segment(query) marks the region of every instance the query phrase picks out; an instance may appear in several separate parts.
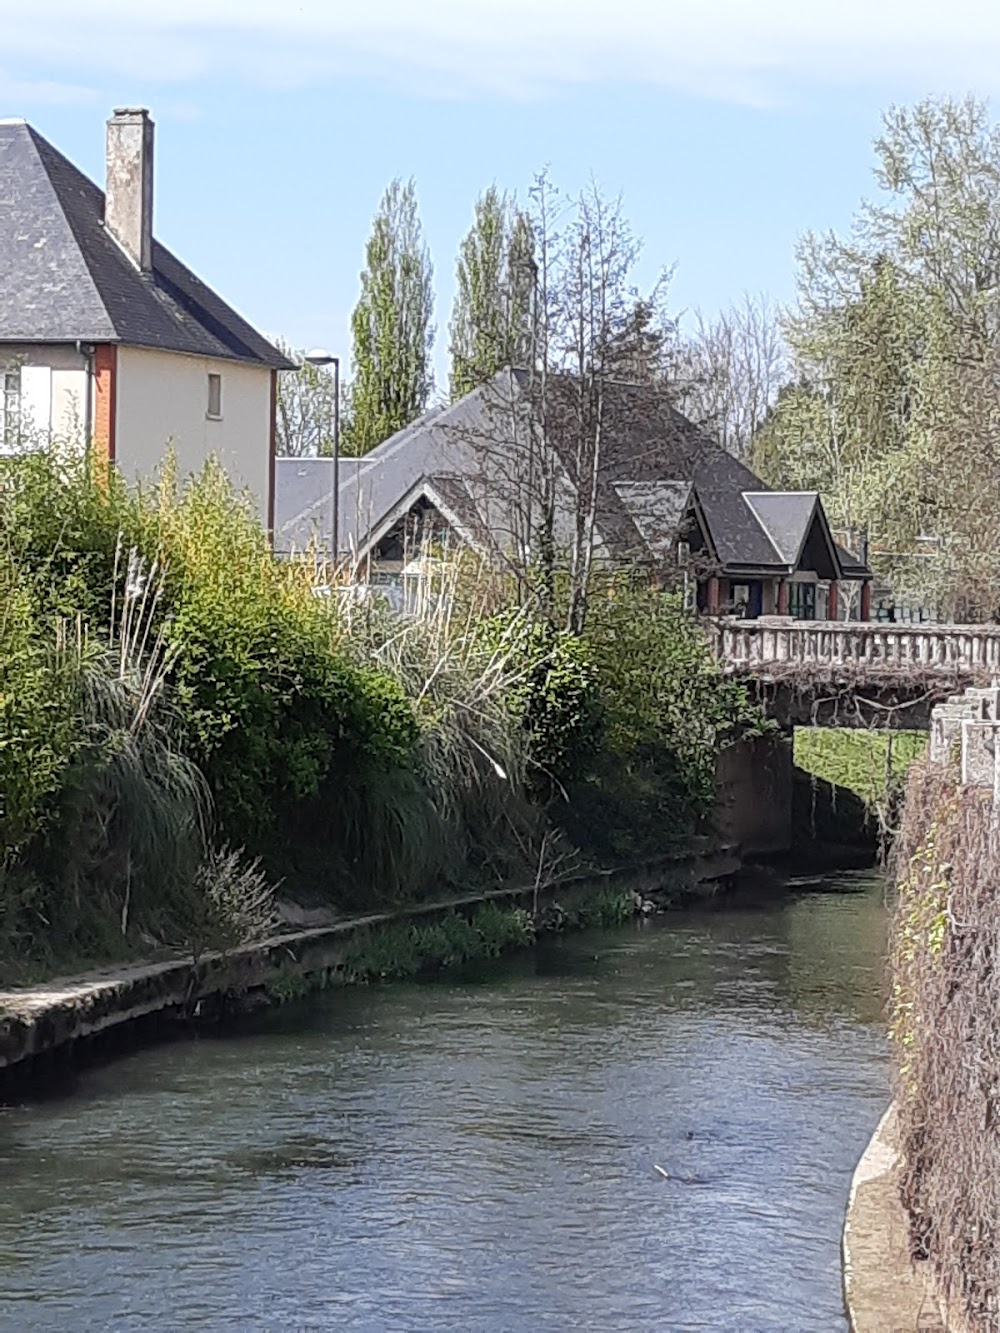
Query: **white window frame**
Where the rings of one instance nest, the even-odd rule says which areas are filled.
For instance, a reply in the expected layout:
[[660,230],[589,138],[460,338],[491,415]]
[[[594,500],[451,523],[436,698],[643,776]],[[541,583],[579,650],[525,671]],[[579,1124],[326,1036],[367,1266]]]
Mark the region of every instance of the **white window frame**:
[[210,420],[222,420],[223,415],[222,398],[222,375],[218,372],[209,372],[207,378],[207,397],[206,418]]
[[0,370],[0,453],[8,453],[17,452],[21,443],[21,376],[19,367],[15,366]]

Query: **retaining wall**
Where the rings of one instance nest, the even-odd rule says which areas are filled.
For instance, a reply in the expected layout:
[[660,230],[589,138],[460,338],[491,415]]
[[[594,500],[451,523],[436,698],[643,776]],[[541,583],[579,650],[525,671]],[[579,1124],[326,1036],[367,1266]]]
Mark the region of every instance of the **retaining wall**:
[[607,887],[632,888],[639,894],[677,897],[713,892],[718,884],[737,873],[741,865],[737,848],[728,845],[698,847],[684,854],[606,873],[577,878],[537,891],[533,887],[490,891],[481,894],[346,920],[338,923],[275,936],[221,955],[212,953],[195,962],[189,957],[164,962],[127,965],[56,980],[35,988],[0,992],[0,1077],[48,1053],[116,1028],[125,1029],[155,1014],[196,1016],[222,997],[258,993],[289,973],[302,978],[342,968],[348,947],[362,934],[401,921],[428,922],[453,911],[467,911],[487,901],[542,910],[558,903],[571,909],[576,901]]

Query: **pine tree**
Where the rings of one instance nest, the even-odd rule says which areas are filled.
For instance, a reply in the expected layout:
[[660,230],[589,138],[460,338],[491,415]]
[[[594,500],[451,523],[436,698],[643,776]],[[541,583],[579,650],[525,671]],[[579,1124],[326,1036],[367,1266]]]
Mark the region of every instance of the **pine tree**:
[[419,220],[413,180],[404,184],[397,178],[386,188],[366,248],[366,266],[361,275],[361,296],[352,317],[353,349],[352,419],[347,446],[351,453],[364,454],[424,412],[433,386],[431,352],[433,341],[433,270]]
[[474,221],[460,248],[457,269],[457,289],[450,328],[451,396],[454,401],[486,381],[498,370],[509,365],[526,366],[530,357],[530,328],[533,281],[533,240],[530,219],[492,185],[476,202]]

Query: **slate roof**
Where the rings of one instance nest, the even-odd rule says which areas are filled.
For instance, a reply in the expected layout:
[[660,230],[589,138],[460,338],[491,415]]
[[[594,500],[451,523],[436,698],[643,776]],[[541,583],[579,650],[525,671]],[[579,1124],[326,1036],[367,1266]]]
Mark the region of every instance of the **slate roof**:
[[744,499],[777,551],[782,562],[791,565],[796,564],[804,546],[816,510],[817,498],[815,492],[778,492],[756,491],[744,493]]
[[161,244],[153,242],[151,272],[142,274],[103,227],[104,193],[27,123],[3,120],[0,124],[0,342],[118,342],[129,345],[260,364],[275,369],[291,369],[293,364]]
[[[616,560],[660,564],[671,559],[683,526],[697,513],[720,563],[734,573],[792,573],[822,507],[816,492],[770,492],[755,474],[676,411],[663,394],[646,386],[615,384],[607,388],[596,520],[597,551]],[[505,372],[450,406],[436,408],[342,471],[339,526],[342,550],[362,554],[403,500],[439,497],[461,520],[463,528],[499,548],[521,539],[511,497],[523,479],[527,419],[532,410],[529,382],[523,372]],[[305,460],[277,460],[275,541],[278,551],[302,549],[303,518],[311,493],[315,534],[329,538],[330,469],[324,460],[310,460],[317,468],[314,481]],[[557,544],[568,543],[572,533],[574,447],[572,381],[550,383],[546,404],[548,436],[560,457],[564,513],[557,502]],[[850,578],[869,577],[869,571],[852,555],[836,547],[841,574]]]

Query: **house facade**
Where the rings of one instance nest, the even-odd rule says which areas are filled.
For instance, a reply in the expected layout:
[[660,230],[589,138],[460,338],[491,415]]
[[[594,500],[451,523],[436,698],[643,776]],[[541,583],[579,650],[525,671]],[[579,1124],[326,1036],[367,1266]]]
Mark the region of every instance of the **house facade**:
[[[280,459],[277,466],[275,548],[288,556],[315,544],[328,549],[336,502],[341,559],[367,580],[396,588],[420,574],[427,551],[458,546],[496,562],[523,565],[539,547],[542,510],[550,526],[548,538],[557,551],[570,551],[580,511],[580,492],[593,518],[593,552],[598,565],[642,569],[654,580],[686,587],[691,601],[706,614],[755,618],[772,614],[800,619],[869,619],[871,572],[834,540],[817,492],[776,492],[674,409],[666,392],[656,386],[618,383],[602,391],[599,465],[580,480],[576,474],[580,453],[576,389],[569,380],[547,386],[543,405],[527,373],[505,372],[449,407],[435,409],[341,471],[338,496],[332,496],[332,469],[325,459]],[[539,501],[539,475],[544,476],[545,503]]]
[[251,491],[268,528],[273,522],[275,417],[278,373],[292,364],[153,236],[154,126],[145,108],[116,110],[106,126],[106,187],[103,192],[28,124],[19,120],[0,121],[0,314],[0,449],[11,453],[57,440],[86,443],[130,480],[150,477],[171,447],[182,474],[198,470],[211,455],[217,457],[238,487]]

